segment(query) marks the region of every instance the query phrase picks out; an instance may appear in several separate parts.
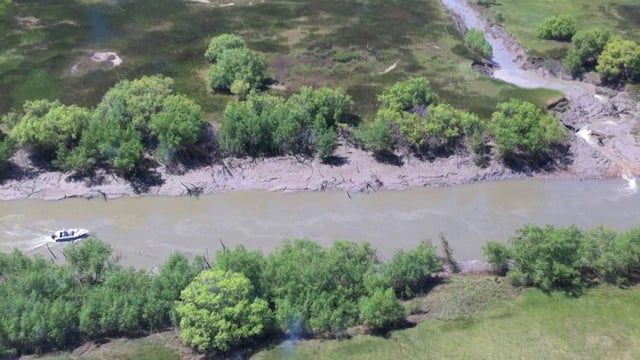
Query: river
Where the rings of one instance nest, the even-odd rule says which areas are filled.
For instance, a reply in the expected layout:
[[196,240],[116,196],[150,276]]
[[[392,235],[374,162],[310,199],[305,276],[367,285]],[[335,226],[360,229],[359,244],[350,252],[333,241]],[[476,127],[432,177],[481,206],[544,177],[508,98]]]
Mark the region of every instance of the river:
[[327,246],[336,238],[371,242],[382,258],[388,258],[398,249],[411,248],[423,239],[432,239],[437,246],[439,233],[445,232],[458,260],[481,259],[483,243],[492,240],[505,241],[518,228],[527,223],[564,226],[575,224],[584,227],[606,224],[622,230],[637,225],[640,218],[638,196],[627,193],[624,180],[596,181],[554,181],[528,180],[521,181],[485,183],[464,186],[353,194],[349,196],[344,192],[320,192],[292,193],[237,191],[197,198],[179,197],[124,198],[110,201],[74,199],[61,201],[24,200],[0,202],[0,250],[9,251],[13,248],[50,257],[47,244],[59,259],[64,245],[48,241],[49,232],[63,226],[83,226],[113,246],[122,263],[142,267],[158,266],[173,250],[179,250],[188,255],[213,253],[221,247],[220,241],[229,246],[242,244],[249,248],[270,251],[285,238],[309,237]]

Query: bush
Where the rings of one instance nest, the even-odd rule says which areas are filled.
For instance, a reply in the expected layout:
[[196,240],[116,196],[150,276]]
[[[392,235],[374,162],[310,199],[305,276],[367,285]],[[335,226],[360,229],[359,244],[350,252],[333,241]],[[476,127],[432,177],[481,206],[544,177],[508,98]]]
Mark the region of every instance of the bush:
[[397,83],[390,88],[385,90],[378,98],[381,103],[381,108],[388,109],[394,111],[407,111],[415,107],[426,106],[436,103],[438,99],[437,95],[431,88],[427,79],[423,77],[413,77],[406,81]]
[[272,314],[266,301],[252,297],[254,290],[250,282],[244,275],[229,271],[213,270],[201,272],[182,292],[181,299],[176,305],[176,310],[180,318],[180,336],[186,344],[202,352],[213,350],[228,351],[253,337],[263,334],[271,325]]
[[618,39],[614,39],[607,44],[598,59],[598,63],[596,69],[604,81],[610,83],[616,83],[628,81],[640,81],[640,46],[635,42],[627,40]]
[[544,228],[535,226],[527,226],[517,231],[517,236],[511,239],[511,253],[515,262],[515,266],[518,271],[514,274],[521,274],[519,282],[530,283],[546,291],[559,288],[571,291],[579,290],[586,285],[581,272],[585,263],[581,255],[581,246],[583,235],[581,231],[575,227],[563,228],[556,228],[550,225]]
[[478,54],[483,57],[489,59],[492,57],[492,48],[490,44],[486,39],[483,32],[477,29],[470,29],[465,35],[464,39],[465,43],[470,49]]
[[393,289],[389,288],[385,290],[377,289],[369,296],[361,298],[359,303],[360,311],[360,320],[366,325],[377,330],[384,330],[393,326],[404,319],[404,308],[398,302],[395,296]]
[[343,241],[338,241],[329,249],[324,249],[316,243],[306,240],[286,241],[268,256],[263,274],[264,286],[269,299],[275,303],[275,315],[279,328],[284,332],[301,330],[313,333],[320,333],[330,331],[340,331],[357,324],[359,313],[359,299],[367,294],[364,279],[366,274],[375,270],[375,252],[369,245]]
[[325,159],[331,157],[338,143],[335,124],[340,121],[350,110],[352,99],[341,90],[302,88],[300,93],[294,95],[287,99],[264,94],[251,94],[246,101],[229,103],[224,112],[220,139],[222,147],[233,154],[240,155],[264,155],[310,153],[316,149],[321,158]]
[[395,145],[395,141],[392,129],[394,121],[388,117],[395,117],[397,113],[393,111],[383,109],[379,111],[374,121],[358,128],[355,134],[357,140],[367,149],[373,152],[377,155],[380,155],[393,152]]
[[428,149],[437,152],[443,151],[447,152],[451,151],[460,144],[460,141],[466,136],[472,136],[477,132],[481,132],[482,124],[476,115],[455,109],[451,106],[447,104],[439,104],[430,107],[423,112],[419,109],[415,110],[410,113],[405,113],[397,118],[400,131],[404,136],[413,148],[419,151]]
[[505,276],[509,268],[510,251],[507,245],[497,242],[490,241],[486,243],[483,249],[484,256],[491,265],[493,270],[497,274],[495,275]]
[[203,132],[206,123],[203,118],[203,114],[200,107],[192,101],[181,95],[173,95],[166,98],[163,103],[161,111],[152,115],[149,125],[150,132],[158,139],[158,150],[162,158],[170,159],[174,158],[176,153],[187,148],[197,142]]
[[505,159],[523,157],[535,160],[544,155],[551,145],[564,139],[565,134],[558,120],[542,112],[540,108],[528,102],[516,99],[498,104],[497,111],[493,113],[491,120],[491,128],[499,151]]
[[233,49],[243,48],[247,47],[246,43],[243,39],[236,35],[230,34],[222,34],[211,39],[208,47],[204,55],[207,61],[213,63],[217,62],[223,52]]
[[266,59],[261,55],[247,48],[242,47],[225,50],[219,56],[216,63],[209,68],[207,80],[208,86],[212,89],[225,89],[230,90],[233,84],[235,91],[244,91],[238,94],[244,96],[247,94],[246,89],[258,89],[263,86],[267,64]]
[[558,15],[545,19],[536,29],[536,36],[539,38],[548,40],[569,41],[576,32],[576,22],[574,17],[569,15]]
[[395,291],[396,295],[402,298],[411,298],[424,289],[432,279],[432,274],[440,270],[442,266],[442,264],[433,247],[422,242],[414,249],[407,251],[400,251],[396,253],[390,261],[382,267],[381,271],[384,282]]
[[577,32],[572,39],[574,47],[568,51],[567,55],[564,60],[564,65],[574,76],[580,74],[588,69],[592,69],[597,65],[599,57],[606,45],[610,40],[612,35],[609,30],[601,28],[595,28]]

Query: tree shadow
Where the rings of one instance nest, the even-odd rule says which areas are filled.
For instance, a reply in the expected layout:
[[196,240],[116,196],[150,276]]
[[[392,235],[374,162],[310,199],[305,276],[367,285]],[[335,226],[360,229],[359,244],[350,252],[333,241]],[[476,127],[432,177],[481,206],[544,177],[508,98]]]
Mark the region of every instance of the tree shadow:
[[505,166],[512,170],[529,175],[533,175],[533,173],[542,171],[551,172],[561,170],[567,170],[569,166],[573,163],[573,153],[570,144],[554,144],[545,152],[531,156],[526,156],[510,155],[504,158],[503,162]]
[[322,160],[323,163],[334,167],[340,167],[350,163],[349,159],[346,157],[333,155],[331,156],[326,158]]
[[404,165],[404,161],[403,161],[402,157],[401,157],[394,153],[389,151],[384,151],[382,152],[375,152],[374,155],[374,159],[379,162],[386,164],[395,166],[400,167]]

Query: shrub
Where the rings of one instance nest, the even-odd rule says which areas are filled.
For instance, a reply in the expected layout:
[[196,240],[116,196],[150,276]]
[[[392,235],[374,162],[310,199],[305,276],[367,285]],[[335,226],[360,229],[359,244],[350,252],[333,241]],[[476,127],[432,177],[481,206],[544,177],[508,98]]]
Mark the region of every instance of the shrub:
[[497,147],[504,159],[510,159],[514,157],[524,157],[537,159],[545,153],[551,145],[564,139],[565,134],[558,120],[542,112],[540,108],[528,102],[516,99],[498,104],[497,111],[493,113],[491,120],[491,126]]
[[536,29],[536,36],[539,38],[548,40],[569,41],[576,32],[576,22],[574,17],[569,15],[558,15],[545,19]]
[[483,249],[484,256],[491,265],[493,270],[497,275],[504,276],[507,272],[509,268],[510,251],[507,245],[502,243],[490,241],[486,243]]
[[399,297],[404,298],[411,298],[424,289],[425,287],[432,279],[431,275],[441,269],[442,265],[433,247],[424,243],[420,243],[416,248],[408,251],[400,251],[396,253],[390,261],[382,267],[381,271],[383,279],[388,286],[392,288]]
[[564,60],[564,64],[573,75],[578,75],[588,69],[594,68],[598,62],[599,57],[606,45],[610,40],[612,36],[611,31],[601,28],[592,28],[594,29],[583,30],[578,32],[573,36],[572,40],[574,47],[568,51],[567,55]]
[[519,282],[530,283],[546,291],[558,288],[574,291],[582,288],[585,284],[581,272],[585,260],[580,256],[581,244],[583,237],[582,232],[575,227],[565,228],[527,226],[517,231],[517,236],[511,239],[511,252],[517,270],[516,274],[521,274]]
[[231,49],[246,48],[247,46],[245,41],[240,37],[236,35],[230,34],[222,34],[211,39],[208,47],[204,55],[208,62],[214,63],[218,61],[222,54],[224,52]]
[[149,126],[151,133],[158,139],[158,149],[162,157],[170,159],[174,157],[175,153],[185,149],[197,142],[203,132],[204,127],[206,123],[199,105],[181,95],[173,95],[166,98],[163,103],[161,111],[151,116],[151,120]]
[[629,81],[640,81],[640,46],[635,42],[629,40],[615,39],[607,44],[598,59],[598,63],[596,69],[606,83],[615,83]]
[[431,88],[427,79],[423,77],[413,77],[406,81],[397,83],[390,88],[385,90],[378,98],[381,103],[381,108],[397,111],[406,111],[418,106],[428,106],[437,102],[438,96]]
[[396,116],[397,113],[393,111],[383,109],[379,111],[374,121],[357,128],[355,135],[357,140],[367,149],[373,152],[377,155],[381,155],[385,153],[391,153],[395,147],[395,140],[392,131],[393,121],[388,118],[389,113],[391,117]]
[[359,308],[360,306],[360,320],[365,324],[377,330],[383,330],[393,326],[404,319],[404,308],[398,302],[395,296],[393,289],[389,288],[385,290],[377,289],[369,296],[366,296],[360,299]]
[[201,272],[181,293],[181,300],[176,303],[176,310],[180,318],[180,335],[184,342],[199,351],[204,352],[215,349],[223,351],[228,351],[253,337],[261,335],[270,327],[272,314],[266,301],[252,297],[253,289],[251,283],[244,275],[229,271],[215,270]]
[[473,51],[485,58],[490,59],[492,56],[492,48],[490,44],[486,39],[483,32],[477,29],[470,29],[465,35],[464,39],[467,46]]
[[[212,89],[230,89],[235,82],[234,90],[238,91],[247,88],[252,89],[259,89],[263,84],[267,67],[266,59],[261,55],[247,48],[234,48],[222,52],[215,64],[211,65],[208,72],[207,81],[208,86]],[[244,82],[242,86],[238,86],[238,81]],[[244,92],[238,95],[247,95]]]

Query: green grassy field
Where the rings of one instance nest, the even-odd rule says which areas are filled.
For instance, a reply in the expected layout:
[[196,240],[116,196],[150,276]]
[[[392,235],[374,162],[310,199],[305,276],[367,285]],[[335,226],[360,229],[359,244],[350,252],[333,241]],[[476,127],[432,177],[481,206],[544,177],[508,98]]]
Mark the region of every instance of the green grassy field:
[[[304,85],[342,87],[352,95],[356,103],[355,113],[366,119],[371,117],[378,108],[376,97],[386,86],[415,75],[427,76],[444,101],[478,113],[487,119],[498,102],[514,96],[531,100],[543,105],[559,95],[555,92],[524,90],[493,80],[471,70],[470,65],[474,56],[468,52],[439,0],[382,1],[378,0],[266,0],[262,2],[235,1],[235,6],[221,7],[170,0],[113,1],[109,0],[25,0],[10,6],[4,15],[0,15],[0,114],[20,106],[25,100],[41,98],[60,98],[64,103],[94,105],[106,90],[118,81],[148,74],[161,73],[174,78],[177,89],[197,101],[207,113],[210,121],[217,122],[225,106],[234,97],[208,92],[204,84],[207,65],[202,55],[211,37],[226,32],[239,34],[247,40],[250,47],[265,54],[270,62],[269,75],[287,88],[284,95]],[[69,70],[74,63],[97,50],[115,51],[123,58],[124,64],[113,70],[74,74]],[[41,21],[32,29],[19,20],[33,16]],[[393,71],[383,72],[395,64]]]
[[392,332],[388,337],[358,336],[349,340],[337,341],[322,341],[314,340],[297,343],[294,348],[277,347],[257,354],[254,359],[487,359],[635,359],[640,353],[640,289],[624,290],[608,287],[601,287],[590,290],[580,298],[572,298],[560,293],[548,295],[536,290],[528,290],[516,299],[507,298],[493,304],[486,310],[469,315],[463,315],[451,320],[428,320],[414,328]]
[[486,13],[492,21],[503,24],[509,32],[516,36],[524,46],[531,50],[533,54],[545,57],[563,57],[570,44],[560,42],[538,39],[535,35],[535,30],[538,24],[548,17],[561,14],[573,15],[577,22],[578,30],[599,26],[614,30],[624,37],[629,39],[636,40],[640,39],[640,3],[636,0],[606,0],[600,1],[570,0],[560,1],[538,0],[523,1],[519,0],[500,0],[499,5],[488,8]]

